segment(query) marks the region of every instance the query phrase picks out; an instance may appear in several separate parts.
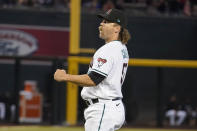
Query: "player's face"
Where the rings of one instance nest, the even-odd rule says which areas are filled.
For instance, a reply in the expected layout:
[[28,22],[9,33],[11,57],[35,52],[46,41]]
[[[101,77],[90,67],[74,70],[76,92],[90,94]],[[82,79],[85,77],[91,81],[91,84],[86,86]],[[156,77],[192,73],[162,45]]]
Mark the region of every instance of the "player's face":
[[113,36],[116,30],[115,31],[115,27],[114,24],[116,23],[111,23],[111,22],[104,20],[100,23],[99,30],[99,37],[103,39],[107,42],[108,40],[109,42],[112,37],[113,39]]

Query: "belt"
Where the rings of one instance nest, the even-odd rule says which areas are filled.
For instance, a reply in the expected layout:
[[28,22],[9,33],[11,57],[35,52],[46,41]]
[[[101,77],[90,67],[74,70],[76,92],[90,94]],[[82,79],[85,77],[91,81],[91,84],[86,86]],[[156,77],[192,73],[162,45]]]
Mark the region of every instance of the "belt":
[[[94,99],[84,100],[87,105],[88,106],[99,102],[99,99],[98,98]],[[104,100],[111,100],[112,101],[121,100],[122,98],[117,97],[119,98],[109,99],[101,99]]]

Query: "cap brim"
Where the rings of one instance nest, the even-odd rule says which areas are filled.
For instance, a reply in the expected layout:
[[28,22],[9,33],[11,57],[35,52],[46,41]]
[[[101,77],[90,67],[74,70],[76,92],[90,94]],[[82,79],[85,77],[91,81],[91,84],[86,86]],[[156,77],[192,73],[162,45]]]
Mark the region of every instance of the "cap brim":
[[106,14],[97,14],[97,16],[98,18],[106,20],[113,23],[117,23],[119,25],[124,28],[126,28],[126,26],[119,23],[115,22],[112,20],[110,20],[109,16]]
[[101,19],[104,19],[109,21],[109,20],[105,14],[98,14],[97,17]]

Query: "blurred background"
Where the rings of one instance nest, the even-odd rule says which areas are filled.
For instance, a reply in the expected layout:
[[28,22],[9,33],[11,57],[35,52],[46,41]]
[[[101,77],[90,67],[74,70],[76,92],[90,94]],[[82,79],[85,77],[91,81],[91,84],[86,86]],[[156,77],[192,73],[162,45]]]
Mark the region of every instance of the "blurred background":
[[[147,64],[135,65],[130,64],[122,90],[126,109],[126,127],[163,127],[192,128],[197,129],[197,81],[197,60],[197,0],[81,0],[80,7],[80,40],[79,44],[81,49],[89,49],[76,54],[69,51],[72,43],[70,39],[71,11],[71,0],[0,0],[0,125],[20,125],[27,124],[50,125],[75,125],[80,126],[84,125],[83,112],[86,106],[80,96],[81,87],[77,91],[77,102],[73,104],[78,106],[71,113],[69,109],[68,99],[67,83],[58,83],[53,80],[53,74],[57,68],[62,68],[68,70],[69,61],[68,60],[70,56],[90,58],[95,50],[102,46],[104,42],[98,38],[98,28],[100,21],[95,15],[111,8],[117,8],[124,11],[128,17],[128,27],[132,38],[127,45],[130,56],[130,60],[151,61],[166,60],[165,65],[155,66],[154,62],[147,67]],[[88,72],[88,62],[84,64],[78,63],[77,69],[79,74]],[[69,124],[69,114],[76,111],[73,124]],[[175,62],[175,66],[170,66],[171,61]],[[177,65],[177,60],[180,60]]]

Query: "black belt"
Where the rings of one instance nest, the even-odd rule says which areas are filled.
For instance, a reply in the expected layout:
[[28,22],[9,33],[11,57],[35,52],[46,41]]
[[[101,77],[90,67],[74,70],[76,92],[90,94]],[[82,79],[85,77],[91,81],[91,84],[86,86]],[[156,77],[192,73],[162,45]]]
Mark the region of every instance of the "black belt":
[[[92,104],[98,103],[99,101],[99,99],[97,98],[95,99],[91,99],[89,100],[93,103],[91,103],[87,100],[85,100],[85,102],[88,106]],[[111,99],[112,100],[112,101],[121,100],[123,98],[113,98],[115,99]],[[103,99],[101,100],[110,100],[110,99]]]

